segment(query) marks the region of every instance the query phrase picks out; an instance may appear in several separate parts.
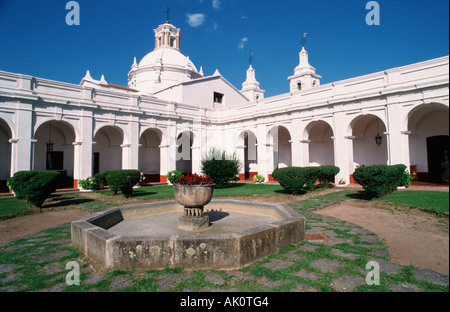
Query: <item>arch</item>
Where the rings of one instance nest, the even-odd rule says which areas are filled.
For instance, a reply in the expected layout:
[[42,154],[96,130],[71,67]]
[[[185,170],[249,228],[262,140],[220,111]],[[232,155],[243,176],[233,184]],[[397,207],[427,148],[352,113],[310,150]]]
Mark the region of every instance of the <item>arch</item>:
[[47,120],[47,121],[39,123],[39,126],[35,126],[34,140],[35,138],[37,140],[34,146],[33,161],[33,169],[38,170],[53,170],[60,171],[66,178],[62,187],[73,187],[74,161],[74,148],[73,143],[75,142],[76,134],[74,128],[70,123],[60,120]]
[[267,134],[267,143],[273,147],[273,169],[292,166],[292,156],[291,139],[292,137],[287,127],[279,125],[271,128]]
[[124,139],[123,129],[117,126],[105,125],[98,128],[95,134],[94,139],[95,145],[94,143],[93,150],[94,155],[93,158],[94,162],[93,167],[93,173],[103,172],[110,169],[122,169],[122,146]]
[[[372,114],[368,114],[364,115],[360,115],[354,118],[349,125],[350,135],[349,137],[353,140],[353,167],[384,164],[388,164],[387,138],[385,134],[386,130],[385,122],[377,116]],[[375,137],[379,134],[382,140],[380,147],[376,144]]]
[[11,173],[11,144],[9,140],[12,139],[12,131],[6,120],[0,117],[0,160],[1,158],[0,165],[0,192],[7,192],[8,188],[6,182],[6,180],[10,177]]
[[333,138],[334,134],[333,130],[331,126],[328,122],[321,120],[317,120],[309,123],[306,127],[304,133],[304,138],[308,143],[308,155],[309,159],[305,162],[311,166],[334,165],[334,142]]
[[195,137],[193,131],[185,130],[178,134],[176,142],[177,146],[176,153],[176,169],[184,173],[184,174],[188,173],[192,173],[192,148],[195,141]]
[[241,173],[239,178],[242,180],[252,179],[256,175],[258,174],[258,165],[257,142],[257,138],[253,131],[249,130],[244,130],[239,134],[238,139],[238,147],[244,148],[240,156],[240,158],[244,160],[243,163],[243,168],[244,173]]
[[449,169],[449,162],[448,158],[449,150],[448,142],[449,134],[449,107],[445,105],[437,103],[421,104],[410,110],[407,115],[408,119],[407,128],[409,135],[409,151],[410,165],[414,165],[414,170],[417,170],[416,179],[422,181],[426,181],[438,183],[448,183]]
[[140,172],[143,172],[146,178],[146,182],[160,182],[160,178],[161,170],[160,171],[161,163],[160,147],[162,140],[162,133],[159,129],[153,128],[148,128],[140,135],[139,162],[139,168]]
[[49,118],[37,118],[33,128],[33,133],[34,137],[35,137],[38,130],[42,125],[47,124],[50,122],[56,122],[61,125],[64,125],[72,130],[74,135],[74,139],[73,141],[74,143],[79,136],[79,134],[76,125],[69,121],[61,119]]

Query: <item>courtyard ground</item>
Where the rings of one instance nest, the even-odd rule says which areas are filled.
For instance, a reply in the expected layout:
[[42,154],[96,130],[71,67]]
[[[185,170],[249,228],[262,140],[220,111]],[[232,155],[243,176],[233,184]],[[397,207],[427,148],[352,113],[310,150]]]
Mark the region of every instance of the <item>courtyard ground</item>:
[[[278,253],[238,271],[187,271],[177,268],[141,272],[133,270],[125,271],[104,271],[97,268],[76,249],[70,245],[70,222],[90,213],[89,209],[77,209],[68,205],[34,214],[21,216],[0,221],[0,291],[192,291],[196,292],[233,291],[290,291],[356,291],[441,291],[448,292],[449,237],[448,215],[441,217],[414,209],[408,209],[379,201],[369,203],[358,199],[348,199],[359,189],[345,188],[333,188],[297,196],[281,194],[252,196],[252,200],[276,201],[285,203],[307,217],[307,240],[284,249]],[[68,286],[65,282],[67,271],[65,264],[70,261],[77,261],[81,267],[81,285]],[[380,285],[366,285],[366,274],[370,272],[365,265],[372,260],[378,261],[381,270]],[[131,202],[124,199],[108,197],[102,194],[91,193],[81,196],[88,205],[90,199],[112,200],[115,206]]]

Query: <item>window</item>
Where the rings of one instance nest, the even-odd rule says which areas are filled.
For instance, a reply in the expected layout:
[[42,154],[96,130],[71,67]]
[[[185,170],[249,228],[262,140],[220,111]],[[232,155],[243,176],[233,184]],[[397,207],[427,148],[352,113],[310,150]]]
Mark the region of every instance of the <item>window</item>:
[[298,90],[302,90],[302,83],[300,82],[298,82],[297,85]]
[[223,100],[224,94],[218,93],[219,92],[214,92],[214,103],[217,104],[222,104],[223,102]]

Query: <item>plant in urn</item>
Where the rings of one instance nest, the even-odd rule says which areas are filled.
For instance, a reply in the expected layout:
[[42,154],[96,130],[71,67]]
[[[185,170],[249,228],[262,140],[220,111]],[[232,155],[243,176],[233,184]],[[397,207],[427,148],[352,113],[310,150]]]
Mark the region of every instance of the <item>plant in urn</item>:
[[177,182],[173,184],[175,198],[178,203],[184,206],[184,214],[179,219],[177,228],[188,231],[196,231],[209,228],[209,217],[203,213],[204,208],[211,200],[214,188],[215,185],[209,176],[193,174],[182,175],[178,178]]

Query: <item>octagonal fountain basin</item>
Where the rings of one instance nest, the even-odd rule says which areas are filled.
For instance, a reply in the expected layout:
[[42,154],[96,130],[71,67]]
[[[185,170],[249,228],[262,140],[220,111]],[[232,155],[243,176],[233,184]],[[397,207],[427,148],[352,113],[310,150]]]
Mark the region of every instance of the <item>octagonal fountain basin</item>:
[[178,218],[183,215],[183,207],[175,201],[156,202],[125,206],[105,210],[71,223],[71,242],[97,265],[107,269],[126,269],[130,268],[147,269],[162,269],[166,267],[180,267],[187,270],[206,269],[232,270],[241,268],[263,258],[305,238],[305,219],[286,205],[274,203],[227,199],[214,199],[205,209],[205,214],[211,219],[209,228],[196,232],[188,232],[178,228]]

